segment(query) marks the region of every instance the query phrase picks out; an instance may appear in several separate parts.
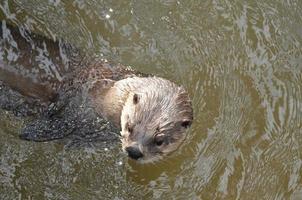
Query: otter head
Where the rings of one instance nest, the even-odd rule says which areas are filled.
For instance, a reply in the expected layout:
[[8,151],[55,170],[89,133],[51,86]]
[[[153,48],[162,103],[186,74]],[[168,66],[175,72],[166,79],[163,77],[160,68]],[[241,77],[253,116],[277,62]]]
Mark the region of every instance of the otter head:
[[184,89],[169,81],[161,78],[153,77],[147,78],[136,78],[136,82],[129,86],[131,88],[121,112],[121,125],[122,147],[125,152],[127,152],[130,157],[143,163],[156,161],[173,151],[180,145],[185,138],[187,128],[191,125],[193,118],[193,112],[190,99],[188,95]]

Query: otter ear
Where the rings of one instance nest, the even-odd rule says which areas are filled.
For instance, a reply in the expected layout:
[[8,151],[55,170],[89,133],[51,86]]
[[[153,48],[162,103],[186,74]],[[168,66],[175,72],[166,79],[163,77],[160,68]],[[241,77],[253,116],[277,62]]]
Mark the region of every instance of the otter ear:
[[185,128],[188,128],[192,123],[192,121],[188,120],[184,120],[181,122],[181,126]]
[[135,93],[133,96],[133,104],[136,105],[139,101],[139,95]]

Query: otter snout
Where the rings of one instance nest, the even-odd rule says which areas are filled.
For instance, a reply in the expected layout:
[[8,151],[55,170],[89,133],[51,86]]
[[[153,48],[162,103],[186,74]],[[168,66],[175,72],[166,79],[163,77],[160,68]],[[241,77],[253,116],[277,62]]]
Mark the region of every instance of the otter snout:
[[143,157],[143,154],[138,147],[132,146],[128,146],[130,147],[126,147],[125,149],[128,154],[129,157],[133,159],[138,160],[138,159]]

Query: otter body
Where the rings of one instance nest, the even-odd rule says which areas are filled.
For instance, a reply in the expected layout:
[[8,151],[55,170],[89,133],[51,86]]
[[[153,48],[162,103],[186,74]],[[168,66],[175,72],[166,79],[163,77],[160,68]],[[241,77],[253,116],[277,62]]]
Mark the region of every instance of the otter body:
[[2,23],[1,34],[1,44],[3,57],[0,61],[0,80],[6,85],[32,100],[37,100],[44,105],[38,119],[32,121],[23,129],[20,137],[27,140],[44,141],[62,138],[70,135],[75,132],[79,132],[84,137],[98,133],[105,133],[109,136],[113,132],[121,131],[122,148],[131,158],[144,162],[154,161],[175,150],[185,138],[186,130],[191,124],[193,117],[193,113],[190,98],[183,88],[163,78],[149,76],[145,77],[134,71],[119,65],[112,65],[103,60],[92,60],[82,55],[78,50],[63,42],[55,42],[36,35],[30,35],[25,31],[22,36],[21,31]]

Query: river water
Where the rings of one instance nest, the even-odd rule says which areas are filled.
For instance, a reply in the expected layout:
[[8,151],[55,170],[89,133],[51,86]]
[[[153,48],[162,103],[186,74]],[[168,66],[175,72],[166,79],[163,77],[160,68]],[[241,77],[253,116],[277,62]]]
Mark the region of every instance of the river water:
[[142,72],[149,73],[164,77],[184,86],[189,92],[193,100],[194,112],[194,122],[185,142],[179,150],[161,162],[151,165],[140,165],[130,160],[121,152],[120,143],[113,143],[107,148],[99,148],[94,145],[68,149],[60,142],[35,143],[20,140],[18,136],[23,120],[5,111],[0,111],[0,199],[296,199],[302,199],[302,46],[302,0],[265,0],[261,1],[245,0],[206,0],[202,1],[194,0],[181,1],[171,0],[113,0],[0,0],[0,20],[7,20],[18,26],[25,26],[36,32],[52,39],[61,38],[79,47],[88,54],[94,54],[132,67]]

